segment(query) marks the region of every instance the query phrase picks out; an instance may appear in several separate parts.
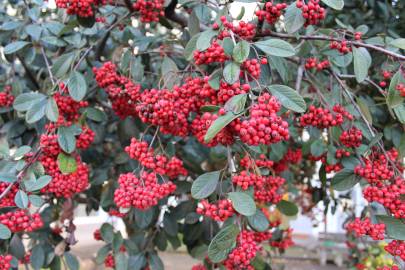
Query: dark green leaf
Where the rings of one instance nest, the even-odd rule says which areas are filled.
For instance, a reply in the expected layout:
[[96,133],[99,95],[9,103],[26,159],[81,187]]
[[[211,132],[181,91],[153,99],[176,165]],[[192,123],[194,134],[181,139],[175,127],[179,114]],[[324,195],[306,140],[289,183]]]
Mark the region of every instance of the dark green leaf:
[[105,223],[101,226],[100,230],[101,236],[103,240],[107,243],[112,243],[114,236],[114,231],[112,225],[108,224],[109,223]]
[[74,71],[71,75],[68,81],[68,90],[71,97],[76,101],[81,101],[85,96],[87,92],[87,83],[84,77],[80,72]]
[[31,251],[30,262],[31,262],[31,266],[36,270],[37,270],[41,269],[45,261],[45,256],[44,251],[41,245],[35,245]]
[[393,40],[388,44],[391,46],[393,46],[399,48],[403,50],[405,50],[405,38],[398,38],[394,40]]
[[233,208],[239,213],[245,216],[251,216],[255,214],[256,212],[256,206],[255,202],[252,197],[247,194],[248,193],[238,192],[230,192],[228,195],[230,200],[232,201]]
[[11,232],[8,227],[0,223],[0,239],[4,239],[2,240],[9,239],[11,236]]
[[294,33],[304,26],[305,20],[305,18],[303,17],[301,9],[297,8],[295,2],[292,2],[287,8],[284,17],[285,26],[288,33]]
[[64,151],[67,153],[71,153],[75,150],[76,146],[76,139],[72,129],[68,127],[63,127],[63,126],[58,128],[58,133],[57,131],[58,137],[58,141],[59,145],[62,149]]
[[44,201],[40,196],[36,195],[30,195],[28,196],[29,200],[33,206],[37,207],[41,207],[43,205]]
[[46,99],[46,96],[42,94],[38,93],[30,92],[32,93],[24,93],[18,96],[17,97],[14,102],[13,106],[15,110],[20,111],[27,111],[34,105]]
[[22,190],[18,190],[18,191],[15,196],[14,200],[17,207],[22,208],[24,208],[23,209],[28,207],[28,197],[26,193]]
[[282,57],[287,57],[294,56],[296,52],[295,51],[294,47],[289,43],[285,41],[278,39],[266,39],[268,40],[254,42],[256,43],[253,44],[268,55],[270,55]]
[[18,41],[10,43],[4,47],[4,54],[11,54],[16,52],[20,50],[29,44],[30,44],[29,42],[21,41]]
[[281,200],[277,205],[277,209],[283,214],[287,216],[294,216],[298,214],[298,207],[292,202],[284,200]]
[[363,48],[364,47],[359,48],[353,47],[354,70],[354,71],[357,82],[361,82],[365,80],[368,75],[368,71],[372,61],[371,57],[367,49]]
[[268,229],[269,225],[269,221],[262,211],[259,209],[257,209],[255,214],[251,216],[247,217],[248,221],[250,226],[257,231],[262,232],[266,231]]
[[381,215],[377,215],[376,217],[378,222],[386,225],[385,231],[388,237],[396,240],[400,240],[405,241],[405,223],[399,219],[393,218],[395,217]]
[[133,256],[130,256],[129,259],[129,269],[134,270],[140,270],[144,267],[146,263],[146,259],[144,255],[142,254],[137,254]]
[[250,44],[247,42],[243,40],[239,42],[238,42],[234,48],[233,50],[233,54],[232,55],[234,60],[238,63],[242,63],[248,58],[250,50]]
[[336,10],[342,10],[344,6],[344,0],[322,0],[323,3],[332,8]]
[[240,116],[240,114],[235,114],[231,112],[229,112],[224,115],[217,118],[212,124],[207,131],[206,136],[205,134],[204,140],[206,143],[210,142],[222,129],[230,123],[236,118]]
[[215,190],[217,186],[219,179],[220,175],[220,171],[215,171],[213,172],[209,172],[199,176],[193,183],[191,189],[191,193],[194,199],[202,199],[207,197],[212,194]]
[[49,184],[52,179],[52,177],[48,175],[45,175],[35,180],[31,180],[24,182],[24,186],[26,187],[26,191],[30,191],[28,192],[39,190]]
[[236,245],[236,238],[239,233],[239,229],[236,225],[232,224],[221,229],[218,233],[212,240],[208,248],[208,256],[213,263],[218,263],[226,259],[229,253]]
[[230,62],[226,64],[224,69],[223,71],[223,75],[224,79],[228,84],[232,84],[238,81],[239,80],[240,72],[240,67],[237,63],[233,62]]
[[271,85],[268,87],[270,91],[281,103],[285,108],[301,113],[305,112],[306,108],[306,104],[304,100],[298,93],[298,92],[291,88],[287,86],[283,85]]
[[50,121],[55,122],[57,121],[59,116],[59,112],[58,107],[53,97],[52,97],[48,99],[46,106],[45,113],[47,117]]
[[93,108],[87,108],[85,112],[87,117],[88,118],[94,121],[99,122],[103,122],[107,120],[107,116],[105,112],[100,110],[101,109]]
[[393,108],[401,104],[403,104],[404,100],[404,96],[403,98],[400,93],[396,88],[398,84],[402,84],[405,85],[405,80],[404,76],[401,71],[402,70],[398,70],[394,75],[392,78],[389,86],[389,90],[387,98],[387,103],[390,108]]
[[127,270],[128,268],[128,258],[124,253],[120,252],[119,253],[115,255],[115,262],[116,266],[115,269],[118,270]]
[[196,34],[198,35],[195,35],[190,39],[186,45],[185,49],[184,50],[184,55],[186,59],[187,60],[189,61],[193,59],[193,55],[195,48],[196,50],[196,45],[197,41],[199,38],[201,34]]
[[153,253],[151,253],[149,259],[149,265],[151,269],[152,270],[163,270],[164,268],[162,260],[161,260],[157,254]]
[[0,172],[0,182],[15,183],[13,182],[17,181],[17,176],[13,173],[4,172]]
[[332,178],[331,183],[332,188],[338,191],[345,191],[350,189],[356,185],[360,180],[360,178],[355,175],[352,170],[344,169],[336,173],[334,177]]
[[244,109],[246,102],[247,98],[247,94],[241,94],[234,96],[227,101],[224,106],[225,111],[228,112],[233,112],[234,114],[238,114],[242,112]]
[[196,48],[200,51],[204,51],[210,47],[212,38],[217,35],[217,32],[211,29],[210,29],[201,33],[196,42]]
[[316,157],[318,157],[322,155],[327,151],[327,147],[326,146],[321,139],[317,139],[319,140],[315,140],[311,145],[310,150],[312,155]]
[[67,265],[70,270],[79,270],[79,262],[76,256],[75,256],[68,252],[67,252],[63,254]]
[[72,53],[65,54],[56,59],[56,61],[54,62],[51,70],[53,74],[57,77],[61,77],[65,75],[68,71],[73,63],[73,62],[75,59],[75,55],[72,51]]

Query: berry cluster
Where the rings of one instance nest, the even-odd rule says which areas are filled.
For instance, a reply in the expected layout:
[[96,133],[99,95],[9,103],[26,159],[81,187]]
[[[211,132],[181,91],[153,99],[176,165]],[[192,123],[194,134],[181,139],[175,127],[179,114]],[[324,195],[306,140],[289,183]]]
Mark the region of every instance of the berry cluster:
[[314,57],[313,57],[306,59],[305,68],[308,70],[315,69],[318,71],[322,70],[329,67],[330,65],[329,61],[328,60],[318,61],[318,59]]
[[77,121],[80,116],[79,110],[83,108],[88,106],[88,101],[76,101],[72,99],[68,93],[68,88],[64,83],[60,83],[59,88],[60,86],[60,91],[54,94],[54,98],[59,110],[59,117],[58,121],[56,125],[69,124],[70,121]]
[[144,23],[154,22],[158,22],[160,16],[164,16],[164,0],[138,0],[133,4],[133,8],[140,13],[140,21]]
[[254,269],[250,264],[253,259],[261,248],[255,241],[255,233],[250,231],[243,231],[238,234],[236,248],[233,249],[226,259],[223,263],[227,270],[246,269]]
[[235,214],[235,211],[232,206],[232,202],[228,199],[218,200],[217,202],[212,204],[205,200],[200,201],[200,202],[196,211],[198,214],[206,216],[216,221],[220,221],[222,222],[226,220]]
[[7,189],[9,185],[12,185],[11,189],[8,192],[1,200],[0,198],[0,208],[6,207],[15,206],[15,202],[14,200],[15,196],[19,189],[17,184],[13,184],[1,181],[1,178],[0,181],[0,194],[1,194]]
[[314,126],[320,129],[341,125],[343,122],[345,117],[350,120],[353,120],[353,116],[346,111],[343,107],[339,105],[335,105],[333,108],[333,113],[328,109],[311,105],[309,107],[309,111],[300,117],[300,125],[304,127],[307,126]]
[[267,157],[263,154],[261,154],[258,159],[253,159],[251,158],[247,155],[243,157],[240,161],[240,165],[245,168],[248,169],[253,169],[254,167],[265,168],[269,168],[273,167],[274,163],[274,162],[265,158]]
[[196,264],[198,265],[193,265],[191,270],[207,270],[207,268],[202,264]]
[[0,215],[0,223],[8,227],[10,231],[15,233],[18,232],[32,232],[39,229],[43,226],[43,222],[40,215],[37,213],[31,215],[28,211],[24,210],[18,210],[14,212],[8,212]]
[[155,173],[151,173],[143,172],[140,178],[137,178],[133,173],[121,174],[118,180],[119,188],[115,190],[114,197],[114,201],[118,207],[128,208],[132,207],[144,210],[158,204],[158,201],[163,198],[166,197],[171,193],[175,191],[176,187],[172,182],[169,182],[160,184]]
[[375,270],[400,270],[400,268],[398,266],[394,265],[390,267],[391,266],[388,266],[379,267]]
[[4,87],[4,91],[2,92],[0,92],[0,108],[3,107],[11,107],[13,104],[15,98],[11,93],[11,86],[8,86],[8,85]]
[[0,255],[0,270],[7,270],[11,269],[11,262],[13,258],[11,255],[7,254],[5,255]]
[[283,140],[288,140],[289,138],[288,123],[276,114],[282,107],[275,97],[267,93],[265,93],[258,97],[258,103],[253,105],[250,110],[250,117],[239,124],[235,124],[235,129],[239,134],[242,141],[249,145],[256,145],[263,144],[265,145],[279,142]]
[[217,133],[215,137],[207,144],[204,139],[208,129],[211,125],[218,117],[218,115],[206,112],[201,116],[197,116],[193,121],[191,127],[192,133],[197,139],[201,143],[209,147],[213,147],[219,144],[226,145],[230,145],[234,143],[234,139],[232,130],[232,126],[227,126]]
[[401,194],[405,194],[405,180],[401,178],[397,178],[392,184],[380,186],[370,186],[366,187],[363,191],[363,195],[365,199],[369,202],[377,202],[379,203],[389,210],[392,215],[396,218],[405,218],[405,201],[401,199]]
[[102,239],[100,229],[96,229],[93,233],[93,238],[98,241],[101,241]]
[[351,46],[348,46],[348,42],[345,40],[341,40],[343,41],[331,41],[329,46],[330,48],[338,51],[342,54],[346,54],[352,51],[352,50]]
[[[254,24],[243,22],[245,21],[240,21],[235,27],[232,22],[227,21],[227,18],[223,16],[222,15],[220,19],[222,23],[224,28],[220,33],[217,38],[221,40],[223,39],[230,36],[230,32],[232,32],[241,39],[248,40],[252,40],[254,37],[256,33],[256,27]],[[216,26],[214,24],[214,30]]]
[[405,84],[401,83],[399,83],[396,87],[396,89],[400,94],[402,97],[405,97]]
[[354,221],[346,225],[346,228],[348,232],[350,232],[354,233],[356,237],[360,237],[365,235],[369,235],[373,240],[382,240],[384,239],[385,231],[385,224],[372,224],[369,218],[366,218],[362,220],[360,218],[356,218]]
[[365,179],[370,183],[381,184],[380,181],[387,180],[391,179],[394,175],[394,171],[391,163],[389,162],[394,162],[398,156],[398,152],[394,149],[387,152],[387,156],[383,153],[374,152],[367,158],[363,158],[364,165],[360,164],[355,167],[354,172]]
[[286,230],[282,231],[282,234],[280,239],[278,239],[270,241],[270,245],[273,247],[275,247],[283,251],[294,244],[293,240],[292,239],[292,231],[294,231],[290,228],[289,228]]
[[113,255],[112,254],[108,254],[105,259],[104,262],[105,267],[107,268],[111,268],[115,269],[115,260]]
[[140,164],[146,168],[150,169],[161,175],[166,175],[170,178],[175,178],[181,175],[187,176],[187,170],[183,166],[183,162],[176,157],[169,158],[164,155],[155,155],[154,151],[149,146],[146,141],[140,141],[135,138],[131,138],[131,144],[125,148],[126,153],[127,152],[131,159],[137,160]]
[[339,159],[343,158],[344,157],[349,157],[351,155],[350,152],[344,149],[337,149],[335,155],[336,158]]
[[215,63],[222,63],[229,59],[229,57],[225,54],[224,50],[220,44],[216,41],[215,40],[207,50],[203,51],[196,50],[194,53],[194,60],[197,66],[198,65],[208,64]]
[[97,6],[106,4],[106,0],[56,0],[56,7],[66,9],[68,14],[72,15],[76,15],[80,17],[91,17],[95,14],[94,13],[93,9]]
[[340,137],[339,138],[340,142],[345,146],[349,148],[351,147],[355,148],[360,146],[361,145],[362,137],[362,131],[354,127],[350,129],[343,131]]
[[286,153],[281,160],[275,163],[274,166],[274,170],[276,173],[280,173],[286,170],[287,170],[289,164],[297,164],[301,161],[302,157],[302,150],[299,148],[294,150],[290,148],[289,148]]
[[361,40],[363,33],[361,32],[355,32],[354,35],[354,39],[357,40]]
[[255,189],[254,194],[255,201],[259,202],[260,203],[269,203],[276,204],[282,199],[282,195],[280,191],[280,188],[284,185],[285,181],[285,179],[281,177],[275,176],[266,176],[268,177],[263,177],[263,184],[261,188],[259,188]]
[[317,25],[322,20],[326,17],[326,10],[319,5],[319,0],[308,0],[308,1],[307,5],[303,0],[297,0],[296,5],[298,9],[299,7],[302,11],[302,16],[306,19],[305,24],[305,26],[312,25]]
[[379,86],[383,88],[387,87],[388,86],[392,76],[392,73],[391,72],[387,70],[383,70],[382,73],[383,80],[379,82]]
[[266,2],[262,10],[257,10],[255,14],[257,15],[259,21],[263,21],[265,20],[268,24],[272,24],[276,23],[279,18],[282,14],[285,8],[286,10],[287,4],[285,3],[281,3],[275,4],[271,2]]
[[249,59],[243,62],[241,66],[242,70],[241,73],[243,73],[243,71],[246,71],[252,78],[257,79],[260,77],[261,71],[261,64],[267,64],[267,58],[263,58],[259,61],[258,59]]
[[402,258],[400,259],[405,260],[405,241],[396,240],[392,240],[388,245],[384,247],[385,250],[393,256],[396,257],[396,256]]
[[122,119],[123,119],[129,116],[133,116],[137,115],[135,108],[136,103],[140,97],[140,85],[135,84],[128,78],[124,76],[119,75],[116,70],[116,66],[110,62],[105,62],[102,67],[98,68],[93,68],[93,73],[94,71],[96,81],[101,88],[104,88],[107,93],[112,104],[112,107],[115,113]]
[[241,173],[232,177],[232,181],[235,185],[239,186],[244,190],[246,190],[251,186],[258,188],[262,187],[265,181],[265,177],[251,173],[247,171],[242,171]]
[[223,104],[227,101],[232,97],[236,95],[247,93],[250,89],[250,88],[249,84],[244,84],[241,86],[239,82],[237,82],[233,84],[227,84],[226,82],[222,81],[221,80],[220,85],[220,86],[218,90],[216,99],[217,103],[222,104]]

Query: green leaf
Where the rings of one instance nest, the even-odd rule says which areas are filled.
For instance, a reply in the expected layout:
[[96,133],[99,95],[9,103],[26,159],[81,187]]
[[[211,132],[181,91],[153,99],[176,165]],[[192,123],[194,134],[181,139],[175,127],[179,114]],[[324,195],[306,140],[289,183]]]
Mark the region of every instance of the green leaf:
[[302,113],[306,111],[306,104],[304,100],[298,93],[298,92],[291,88],[287,86],[283,85],[270,85],[268,88],[272,94],[273,95],[279,100],[284,107],[293,111],[300,113]]
[[71,153],[75,150],[76,146],[76,139],[72,129],[68,127],[59,127],[58,130],[57,135],[58,133],[58,141],[59,145],[62,149],[64,151],[67,153]]
[[222,71],[221,69],[217,69],[217,70],[213,72],[210,76],[208,83],[212,89],[219,90],[220,86],[220,81],[222,77]]
[[114,236],[114,231],[112,225],[108,224],[109,223],[105,223],[101,226],[100,230],[101,236],[103,240],[107,243],[112,243]]
[[16,52],[20,50],[29,44],[30,44],[29,42],[21,41],[18,41],[10,43],[8,45],[4,47],[4,54],[11,54]]
[[17,181],[17,177],[14,173],[4,172],[0,172],[0,182],[15,183],[13,182]]
[[226,38],[224,38],[222,42],[222,46],[226,55],[228,56],[232,56],[234,47],[235,46],[232,39],[228,37]]
[[202,199],[207,197],[212,194],[215,190],[217,186],[219,179],[220,175],[220,171],[215,171],[213,172],[209,172],[199,176],[192,184],[191,191],[192,197],[196,199]]
[[33,268],[33,269],[37,270],[41,269],[45,261],[45,255],[42,245],[34,245],[33,249],[31,251],[30,261]]
[[318,157],[322,155],[327,151],[327,147],[326,146],[321,139],[317,139],[311,144],[310,149],[312,155],[316,157]]
[[259,209],[257,209],[255,214],[251,216],[247,217],[249,225],[254,229],[257,231],[262,232],[266,231],[268,229],[269,225],[269,221],[262,211]]
[[268,40],[258,41],[253,44],[268,55],[270,55],[282,57],[287,57],[294,56],[296,52],[295,51],[294,47],[289,43],[280,39],[266,39]]
[[154,217],[155,213],[155,208],[152,207],[147,210],[141,211],[143,210],[135,209],[135,218],[136,224],[139,228],[144,229],[146,229],[151,223]]
[[294,216],[298,214],[298,207],[292,202],[284,200],[281,200],[277,205],[277,209],[283,214],[287,216]]
[[84,77],[80,72],[74,71],[71,75],[68,81],[68,90],[71,97],[76,101],[81,101],[85,96],[87,92],[87,85],[86,81]]
[[106,121],[108,117],[107,116],[105,112],[100,110],[101,109],[94,108],[88,107],[85,112],[87,117],[88,118],[96,122],[102,122]]
[[403,50],[405,50],[405,38],[399,38],[394,40],[393,39],[390,43],[389,41],[389,45],[399,48]]
[[397,106],[394,108],[393,109],[395,114],[397,118],[400,122],[400,123],[405,124],[405,104],[400,104],[402,105]]
[[37,207],[41,207],[44,203],[44,201],[40,196],[36,195],[30,195],[28,196],[29,200],[33,206]]
[[227,101],[224,106],[225,111],[228,112],[233,112],[234,114],[238,114],[242,112],[244,109],[246,102],[247,98],[247,94],[241,94],[234,96]]
[[303,17],[301,9],[297,8],[295,2],[294,2],[288,6],[285,13],[284,18],[285,26],[288,33],[294,33],[296,32],[303,27],[305,22],[305,18]]
[[52,177],[48,175],[45,175],[35,180],[31,180],[27,181],[24,182],[24,186],[26,187],[26,191],[30,192],[42,189],[44,187],[49,184],[52,179]]
[[342,10],[344,6],[344,0],[322,0],[323,3],[332,8],[336,10]]
[[233,51],[232,56],[234,60],[238,63],[242,63],[248,58],[250,50],[250,45],[247,41],[241,40],[243,41],[238,42],[234,48]]
[[68,252],[67,251],[64,255],[65,260],[68,267],[68,269],[73,270],[79,270],[79,262],[76,256],[75,256]]
[[241,192],[230,192],[228,195],[229,197],[232,202],[233,208],[239,213],[245,216],[251,216],[255,214],[256,212],[256,205],[252,197],[245,193]]
[[103,263],[105,259],[108,255],[111,249],[111,247],[109,243],[98,250],[97,253],[95,260],[97,264],[101,264]]
[[188,25],[189,31],[191,36],[193,36],[199,33],[200,31],[200,23],[198,18],[194,10],[190,15],[188,19]]
[[76,16],[77,20],[78,23],[82,26],[86,28],[92,28],[96,21],[95,18],[95,16],[93,15],[94,16],[84,17]]
[[50,121],[55,122],[57,121],[59,116],[59,112],[58,107],[53,97],[52,97],[48,99],[46,106],[45,113],[47,117]]
[[405,79],[403,75],[402,74],[401,70],[398,70],[394,75],[391,80],[389,87],[387,99],[387,103],[390,108],[393,108],[403,103],[405,98],[401,96],[400,92],[396,89],[397,85],[401,83],[405,85]]
[[164,268],[163,263],[159,256],[157,254],[153,253],[149,255],[149,265],[151,269],[152,270],[163,270]]
[[22,190],[18,190],[18,191],[15,196],[14,200],[17,207],[24,209],[28,207],[28,197],[26,193]]
[[184,52],[185,59],[189,61],[193,59],[193,55],[195,48],[196,50],[196,45],[197,41],[201,34],[196,34],[198,35],[194,35],[188,42],[185,47]]
[[29,24],[31,25],[27,25],[25,28],[26,33],[31,36],[33,40],[38,41],[39,41],[42,31],[42,27],[40,25],[34,24]]
[[30,92],[32,93],[25,93],[18,95],[14,102],[13,106],[15,110],[20,111],[27,111],[34,105],[46,99],[46,96],[42,94],[38,93]]
[[373,123],[373,119],[371,113],[369,109],[369,107],[366,102],[362,97],[360,97],[357,99],[357,103],[361,112],[364,116],[370,125],[371,124]]
[[212,240],[208,248],[208,256],[213,263],[218,263],[226,259],[228,255],[236,245],[236,238],[239,233],[239,229],[236,225],[232,224],[221,229],[218,233]]
[[27,111],[26,115],[26,119],[27,123],[32,124],[38,121],[44,117],[45,115],[46,105],[47,101],[48,100],[44,99],[36,103]]
[[240,116],[240,114],[235,114],[231,112],[229,112],[224,115],[218,117],[212,124],[207,131],[206,136],[205,134],[204,141],[208,144],[219,132],[236,118]]
[[146,258],[145,258],[144,254],[137,254],[133,256],[130,256],[129,259],[129,269],[134,270],[140,270],[145,266],[146,262]]
[[171,89],[174,85],[176,83],[178,71],[178,68],[176,64],[172,59],[168,57],[164,57],[161,67],[163,80],[164,80],[165,87]]
[[201,33],[197,40],[196,44],[196,48],[200,51],[204,51],[210,47],[212,38],[217,35],[217,32],[211,29],[209,29]]
[[338,191],[345,191],[350,189],[356,185],[360,180],[358,176],[354,174],[352,170],[346,169],[344,169],[336,173],[334,177],[332,178],[331,183],[332,188]]
[[223,71],[223,75],[225,80],[228,84],[232,84],[238,81],[239,80],[240,72],[240,67],[237,63],[233,62],[228,62],[230,63],[227,63]]
[[394,217],[382,215],[377,215],[376,218],[379,223],[382,223],[386,225],[385,231],[388,237],[396,240],[400,240],[405,241],[405,223],[399,219],[394,218]]
[[76,172],[77,168],[77,163],[75,158],[69,155],[63,154],[65,153],[60,153],[58,156],[57,160],[58,166],[60,170],[63,174],[67,174]]
[[51,69],[52,73],[57,77],[61,77],[65,75],[68,71],[73,63],[73,62],[75,59],[75,53],[71,52],[73,53],[68,53],[63,55],[56,59],[56,60],[53,64],[52,68]]
[[368,75],[368,71],[372,61],[371,57],[367,49],[363,48],[364,47],[359,48],[353,47],[354,70],[354,71],[357,82],[361,82],[365,80]]
[[10,238],[11,236],[11,232],[8,227],[0,223],[0,239],[1,239],[5,240]]
[[120,252],[119,253],[115,255],[115,263],[116,261],[115,269],[118,270],[127,270],[128,268],[128,258],[124,253]]
[[14,158],[16,159],[21,158],[32,150],[33,149],[29,146],[26,145],[19,147],[15,152],[13,155]]

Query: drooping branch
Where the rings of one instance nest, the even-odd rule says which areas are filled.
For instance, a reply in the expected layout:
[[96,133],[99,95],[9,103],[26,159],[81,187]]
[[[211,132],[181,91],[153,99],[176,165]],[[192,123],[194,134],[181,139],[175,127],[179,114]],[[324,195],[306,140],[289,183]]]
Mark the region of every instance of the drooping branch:
[[33,75],[31,71],[27,65],[22,57],[17,54],[17,58],[21,63],[24,69],[26,74],[30,80],[34,85],[36,89],[40,89],[40,86],[34,75]]

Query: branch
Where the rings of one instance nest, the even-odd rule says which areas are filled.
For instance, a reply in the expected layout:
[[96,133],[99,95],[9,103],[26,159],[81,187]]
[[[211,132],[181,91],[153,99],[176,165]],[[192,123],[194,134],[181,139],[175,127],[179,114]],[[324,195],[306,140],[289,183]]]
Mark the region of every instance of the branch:
[[41,52],[43,56],[48,72],[48,73],[50,77],[50,79],[53,85],[55,85],[55,82],[53,74],[51,70],[49,62],[43,47],[41,45]]
[[40,89],[40,86],[38,82],[34,76],[31,71],[26,64],[23,58],[17,54],[17,58],[21,63],[26,73],[26,74],[33,84],[35,85],[36,89]]
[[187,26],[188,24],[187,18],[184,17],[176,13],[175,10],[178,0],[172,0],[169,5],[165,8],[164,13],[166,18],[179,24],[183,27],[183,28]]
[[[317,40],[336,41],[340,43],[341,39],[327,36],[320,36],[322,35],[314,36],[305,35],[301,36],[296,36],[287,34],[272,32],[268,32],[270,33],[259,33],[255,36],[258,37],[262,37],[269,36],[281,38],[286,39],[309,40]],[[400,54],[395,53],[381,47],[356,41],[349,41],[348,39],[347,43],[354,46],[368,48],[377,51],[381,52],[392,57],[400,60],[405,61],[405,56]]]
[[124,0],[125,5],[131,13],[135,11],[132,4],[130,0]]

